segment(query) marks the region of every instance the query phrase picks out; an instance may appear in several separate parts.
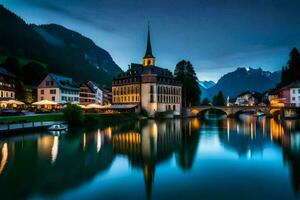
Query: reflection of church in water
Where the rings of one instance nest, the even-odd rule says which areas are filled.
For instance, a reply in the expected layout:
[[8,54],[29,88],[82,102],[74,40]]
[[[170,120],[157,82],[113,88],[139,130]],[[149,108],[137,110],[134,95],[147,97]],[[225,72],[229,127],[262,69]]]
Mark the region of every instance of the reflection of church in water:
[[167,159],[169,159],[174,152],[181,147],[182,143],[181,120],[170,120],[162,123],[158,123],[154,121],[149,121],[147,125],[142,128],[140,133],[138,132],[115,133],[112,138],[113,149],[115,153],[120,154],[127,155],[129,161],[133,168],[134,167],[142,168],[144,175],[145,182],[147,194],[149,197],[151,194],[152,186],[154,179],[155,170],[155,166],[159,163]]

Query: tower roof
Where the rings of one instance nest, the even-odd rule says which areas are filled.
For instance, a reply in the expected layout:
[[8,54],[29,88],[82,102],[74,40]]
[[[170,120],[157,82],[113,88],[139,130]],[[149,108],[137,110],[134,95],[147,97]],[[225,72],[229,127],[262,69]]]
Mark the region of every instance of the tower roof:
[[150,36],[150,27],[148,23],[148,30],[147,43],[147,47],[146,52],[144,58],[154,58],[153,54],[152,53],[151,41]]

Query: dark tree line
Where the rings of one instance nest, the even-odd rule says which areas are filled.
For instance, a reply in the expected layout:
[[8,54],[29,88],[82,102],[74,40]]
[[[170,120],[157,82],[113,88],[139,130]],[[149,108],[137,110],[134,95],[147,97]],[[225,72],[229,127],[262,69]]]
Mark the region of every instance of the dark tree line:
[[25,85],[28,86],[32,86],[36,87],[48,73],[47,67],[46,67],[39,63],[34,61],[30,61],[25,64],[22,65],[19,59],[15,57],[7,57],[5,61],[0,66],[0,67],[4,68],[16,76],[15,82],[16,96],[17,99],[20,100],[27,102],[26,99],[27,94],[26,93],[26,89]]
[[225,99],[223,94],[220,90],[217,95],[213,97],[212,104],[215,106],[224,106],[225,104]]
[[193,66],[189,61],[183,60],[178,63],[177,63],[174,74],[176,79],[181,82],[182,86],[182,106],[185,107],[196,106],[200,104],[200,100],[201,92],[198,82],[198,79],[194,70]]
[[296,81],[300,81],[300,55],[299,51],[295,48],[293,48],[290,53],[289,58],[289,62],[288,60],[287,65],[282,67],[281,79],[281,83],[278,85],[281,87],[285,86],[291,83]]

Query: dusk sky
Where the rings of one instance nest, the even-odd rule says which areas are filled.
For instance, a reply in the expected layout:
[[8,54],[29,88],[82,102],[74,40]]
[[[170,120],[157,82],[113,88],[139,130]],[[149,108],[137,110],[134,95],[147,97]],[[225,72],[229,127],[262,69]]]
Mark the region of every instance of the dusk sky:
[[212,0],[208,1],[196,0],[150,0],[144,1],[138,0],[28,0],[0,0],[0,3],[21,17],[28,23],[42,24],[55,23],[62,25],[92,39],[97,45],[108,51],[119,66],[125,70],[131,62],[141,63],[145,52],[146,45],[147,21],[150,20],[153,53],[156,58],[157,66],[168,68],[173,71],[176,63],[182,59],[190,60],[194,65],[199,78],[203,80],[217,80],[225,73],[232,71],[238,67],[261,67],[266,70],[274,71],[279,69],[287,61],[289,52],[292,47],[300,47],[300,0],[244,0],[239,1],[225,0]]

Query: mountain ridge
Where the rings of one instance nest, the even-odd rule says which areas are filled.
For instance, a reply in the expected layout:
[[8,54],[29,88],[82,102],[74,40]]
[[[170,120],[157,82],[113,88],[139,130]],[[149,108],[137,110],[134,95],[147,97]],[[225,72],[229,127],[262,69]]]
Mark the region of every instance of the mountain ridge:
[[0,6],[0,37],[2,38],[0,41],[0,55],[7,56],[12,56],[35,60],[44,63],[48,65],[48,71],[50,72],[72,77],[77,81],[84,80],[91,80],[99,84],[110,86],[112,78],[121,72],[122,72],[121,68],[115,63],[109,53],[105,50],[99,47],[90,39],[74,31],[57,24],[50,24],[42,25],[28,24],[21,18],[1,5]]
[[237,69],[224,75],[219,79],[215,85],[205,90],[203,93],[202,99],[206,97],[210,99],[220,91],[222,91],[225,97],[229,96],[230,98],[234,98],[241,93],[248,90],[251,91],[258,92],[262,93],[269,89],[273,88],[280,82],[280,78],[281,72],[277,71],[273,72],[265,71],[261,68],[238,67]]

